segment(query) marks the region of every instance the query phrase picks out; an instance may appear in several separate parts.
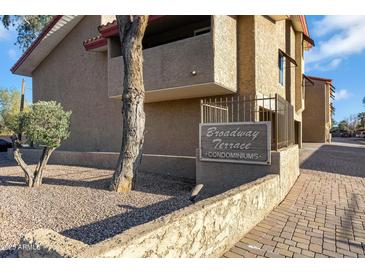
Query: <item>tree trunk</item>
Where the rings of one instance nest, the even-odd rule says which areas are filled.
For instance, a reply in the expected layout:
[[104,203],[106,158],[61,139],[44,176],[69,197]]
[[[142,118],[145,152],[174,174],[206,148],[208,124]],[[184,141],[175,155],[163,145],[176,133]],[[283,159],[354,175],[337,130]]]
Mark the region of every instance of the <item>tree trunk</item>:
[[14,158],[23,171],[25,175],[25,178],[26,182],[29,187],[38,187],[42,184],[43,174],[44,169],[47,164],[50,157],[53,152],[56,148],[52,148],[44,147],[42,153],[41,157],[36,167],[34,172],[32,173],[27,165],[22,158],[22,157],[20,150],[19,151],[20,143],[16,138],[12,138],[13,146],[13,152]]
[[21,156],[21,154],[17,145],[13,144],[13,152],[14,158],[23,171],[25,175],[25,179],[28,186],[31,187],[33,186],[33,176],[29,169],[27,164],[24,161]]
[[43,150],[42,155],[40,159],[34,172],[34,176],[33,187],[38,187],[42,184],[43,174],[44,169],[47,164],[50,157],[53,152],[56,148],[52,148],[44,147]]
[[137,178],[138,169],[141,161],[144,138],[145,121],[144,104],[144,100],[145,94],[143,78],[143,66],[142,41],[148,20],[148,16],[122,16],[118,15],[117,18],[121,43],[121,47],[124,64],[124,78],[122,98],[123,129],[122,138],[122,144],[117,166],[113,177],[110,189],[119,192],[127,192],[131,190]]

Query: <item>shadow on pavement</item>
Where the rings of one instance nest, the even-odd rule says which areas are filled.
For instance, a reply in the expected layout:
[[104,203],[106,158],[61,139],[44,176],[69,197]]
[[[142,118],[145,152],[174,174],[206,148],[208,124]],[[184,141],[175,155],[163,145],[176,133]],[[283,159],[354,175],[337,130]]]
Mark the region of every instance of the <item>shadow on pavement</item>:
[[[320,171],[365,178],[365,148],[360,147],[356,147],[337,145],[328,145],[324,144],[301,162],[300,168],[305,169]],[[304,151],[305,154],[305,148]]]

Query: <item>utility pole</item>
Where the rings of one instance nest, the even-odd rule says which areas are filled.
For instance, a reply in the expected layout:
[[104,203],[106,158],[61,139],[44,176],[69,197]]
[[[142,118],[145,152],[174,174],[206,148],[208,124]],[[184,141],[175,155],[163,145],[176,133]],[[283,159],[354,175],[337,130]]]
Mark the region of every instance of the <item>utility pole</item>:
[[[20,112],[23,112],[24,108],[24,104],[25,88],[25,81],[26,80],[22,79],[21,95],[20,110]],[[18,138],[21,143],[22,136],[21,132],[20,134],[19,132],[18,137]],[[23,125],[20,125],[20,129],[22,126]]]
[[26,80],[22,79],[21,95],[20,111],[21,113],[24,109],[24,104],[25,88],[25,81]]

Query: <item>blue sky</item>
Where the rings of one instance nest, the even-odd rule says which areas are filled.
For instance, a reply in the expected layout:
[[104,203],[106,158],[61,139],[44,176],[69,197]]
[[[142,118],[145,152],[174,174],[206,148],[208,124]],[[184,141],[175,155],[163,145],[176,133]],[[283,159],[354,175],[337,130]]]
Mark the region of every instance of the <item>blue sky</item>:
[[334,102],[335,109],[335,120],[339,121],[351,115],[360,112],[365,112],[365,108],[362,104],[362,99],[365,95],[365,72],[364,68],[365,64],[365,16],[307,16],[307,20],[309,27],[310,35],[315,41],[316,46],[305,54],[305,74],[333,79],[333,83],[336,88],[336,98]]
[[32,93],[31,77],[25,77],[14,75],[9,70],[21,55],[21,52],[18,47],[14,45],[16,38],[16,33],[13,29],[9,31],[4,29],[2,25],[0,24],[0,77],[0,88],[5,88],[21,90],[21,82],[24,78],[26,82],[26,88],[25,92],[26,98],[31,103]]
[[[365,16],[307,16],[308,25],[311,37],[315,40],[316,46],[306,53],[306,74],[333,79],[336,90],[336,99],[334,103],[336,110],[334,120],[339,121],[351,115],[365,110],[362,104],[362,99],[365,95],[365,75],[364,71],[365,61]],[[14,44],[16,37],[15,31],[7,31],[0,25],[0,88],[14,88],[20,90],[22,78],[26,79],[26,97],[29,102],[32,98],[31,89],[31,78],[12,75],[9,68],[14,64],[21,54],[20,50]]]

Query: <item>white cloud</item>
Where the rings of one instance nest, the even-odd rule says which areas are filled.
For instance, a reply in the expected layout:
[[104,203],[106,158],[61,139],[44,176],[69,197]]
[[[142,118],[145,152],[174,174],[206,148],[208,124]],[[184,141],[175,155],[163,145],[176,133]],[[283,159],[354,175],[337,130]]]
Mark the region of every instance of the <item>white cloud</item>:
[[[365,16],[325,16],[323,19],[315,23],[313,31],[317,34],[320,40],[315,47],[306,54],[306,62],[310,64],[316,62],[331,62],[335,59],[343,58],[350,55],[360,53],[365,50]],[[321,40],[325,35],[330,35],[323,40]],[[339,65],[340,61],[335,61],[334,65],[338,62],[337,66]]]
[[7,32],[8,32],[3,26],[1,23],[0,28],[0,40],[7,38],[8,34]]
[[9,49],[7,53],[9,58],[12,60],[16,60],[17,58],[17,54],[16,50],[12,49]]
[[334,69],[338,67],[342,61],[342,59],[340,58],[336,58],[334,59],[328,63],[325,67],[322,67],[323,70],[329,70]]
[[340,58],[336,58],[328,62],[319,62],[309,66],[306,66],[306,71],[316,70],[324,72],[336,69],[342,62],[343,60]]
[[339,90],[339,91],[335,93],[335,99],[336,101],[343,100],[347,99],[351,94],[345,89],[343,89]]
[[321,20],[314,23],[314,27],[313,32],[318,36],[322,36],[330,33],[336,30],[344,30],[352,27],[357,25],[361,25],[364,23],[365,17],[365,16],[357,15],[342,15],[338,16],[326,16]]

